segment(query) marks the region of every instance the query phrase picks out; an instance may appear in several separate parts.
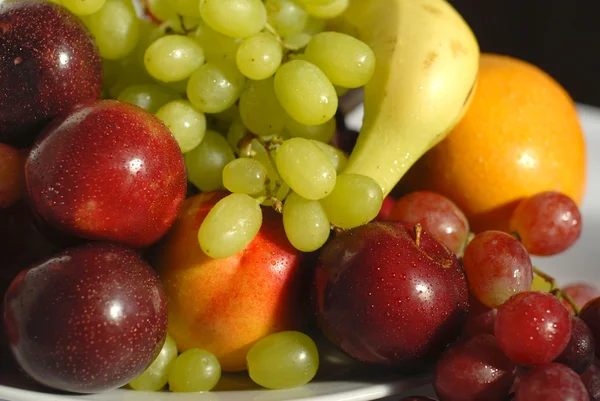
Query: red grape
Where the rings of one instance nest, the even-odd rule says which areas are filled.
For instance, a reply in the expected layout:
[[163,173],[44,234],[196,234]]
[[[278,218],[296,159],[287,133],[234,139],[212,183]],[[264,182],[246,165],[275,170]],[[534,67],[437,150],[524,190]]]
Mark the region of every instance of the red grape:
[[463,335],[467,337],[473,337],[479,334],[494,334],[494,326],[497,310],[489,308],[478,301],[471,293],[469,296],[469,309],[467,317],[467,322],[464,330]]
[[421,396],[408,396],[410,397],[406,397],[399,401],[435,401],[435,400],[429,397]]
[[513,237],[506,233],[498,231],[485,231],[475,236],[466,248],[463,257],[463,262],[471,292],[485,305],[491,308],[497,308],[512,296],[518,293],[530,290],[533,278],[533,271],[531,259],[525,248]]
[[568,344],[571,334],[571,319],[567,310],[558,298],[551,294],[540,292],[525,292],[512,297],[498,309],[495,325],[495,333],[500,347],[508,357],[517,363],[524,365],[533,365],[550,362],[557,358]]
[[414,224],[420,223],[425,231],[444,244],[453,252],[457,254],[462,250],[469,233],[469,226],[468,221],[463,212],[449,199],[437,193],[426,191],[418,191],[406,195],[398,200],[389,216],[389,220],[399,220]]
[[600,348],[599,344],[600,334],[600,297],[587,303],[581,311],[579,317],[586,323],[590,330],[595,340],[596,346],[596,356],[600,356]]
[[[562,288],[562,292],[570,296],[580,310],[585,306],[585,304],[595,298],[600,297],[600,289],[592,285],[584,283],[574,283],[569,285]],[[569,302],[565,301],[563,302],[572,315],[576,314]]]
[[21,184],[24,172],[24,168],[25,154],[17,149],[7,145],[0,143],[0,208],[5,208],[10,206],[16,202],[21,198]]
[[550,363],[537,366],[524,376],[518,386],[515,395],[514,401],[589,401],[588,393],[582,381],[576,373],[564,365],[555,363]]
[[448,348],[437,362],[434,374],[433,385],[437,395],[442,401],[456,401],[484,399],[488,401],[503,401],[508,395],[515,378],[516,366],[502,351],[498,346],[497,340],[491,335],[486,334],[477,336]]
[[396,201],[393,197],[389,196],[387,196],[383,201],[383,203],[379,213],[376,218],[376,220],[381,221],[385,221],[389,219],[390,214],[392,211],[395,205]]
[[580,376],[583,383],[587,390],[590,397],[590,401],[600,401],[600,369],[596,365],[592,364],[589,369]]
[[574,244],[581,234],[582,225],[581,215],[575,202],[567,196],[558,192],[542,192],[520,202],[513,212],[510,219],[510,229],[518,234],[527,250],[533,255],[544,256],[554,255],[564,251]]
[[591,331],[583,320],[576,318],[572,318],[572,328],[571,337],[567,346],[565,349],[555,362],[561,363],[573,369],[576,373],[581,374],[587,370],[593,364],[595,353],[595,343]]

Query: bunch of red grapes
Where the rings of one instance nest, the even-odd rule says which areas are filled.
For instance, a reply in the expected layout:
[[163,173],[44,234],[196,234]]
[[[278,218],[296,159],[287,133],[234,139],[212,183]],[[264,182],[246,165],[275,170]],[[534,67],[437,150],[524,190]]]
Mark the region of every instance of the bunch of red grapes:
[[[600,400],[600,345],[596,342],[600,337],[600,290],[588,284],[576,284],[560,289],[554,286],[553,279],[532,266],[530,255],[547,256],[559,254],[573,245],[581,234],[582,220],[577,206],[568,196],[555,192],[544,192],[521,201],[510,218],[511,234],[499,231],[485,231],[467,239],[465,248],[461,247],[468,235],[468,223],[462,212],[447,198],[430,192],[415,192],[387,205],[380,218],[420,223],[423,228],[459,255],[469,286],[469,309],[466,326],[461,337],[447,348],[436,363],[433,376],[433,386],[440,401],[509,401],[575,401]],[[549,292],[531,291],[534,275],[539,280],[548,280]],[[432,400],[427,397],[413,396],[402,401]]]

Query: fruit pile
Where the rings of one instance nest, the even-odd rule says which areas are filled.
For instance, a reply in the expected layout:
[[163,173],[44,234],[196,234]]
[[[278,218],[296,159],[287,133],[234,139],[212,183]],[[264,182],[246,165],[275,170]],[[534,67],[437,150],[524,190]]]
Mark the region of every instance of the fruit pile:
[[[580,236],[582,220],[575,199],[557,190],[521,195],[504,222],[508,230],[478,230],[451,198],[434,191],[413,191],[397,199],[388,196],[411,166],[446,136],[485,91],[485,79],[478,84],[480,52],[472,32],[455,10],[444,0],[123,0],[18,0],[0,2],[0,286],[3,293],[5,359],[14,360],[25,375],[45,387],[76,393],[93,393],[125,387],[133,390],[186,392],[211,391],[231,372],[245,372],[255,384],[272,390],[299,387],[314,379],[338,351],[363,372],[377,366],[392,374],[425,372],[435,366],[434,385],[441,400],[518,399],[586,399],[588,392],[598,400],[600,374],[593,360],[599,335],[600,291],[588,286],[558,288],[552,278],[532,266],[530,255],[553,256],[571,247]],[[360,135],[346,129],[341,105],[348,90],[364,90],[365,117]]]

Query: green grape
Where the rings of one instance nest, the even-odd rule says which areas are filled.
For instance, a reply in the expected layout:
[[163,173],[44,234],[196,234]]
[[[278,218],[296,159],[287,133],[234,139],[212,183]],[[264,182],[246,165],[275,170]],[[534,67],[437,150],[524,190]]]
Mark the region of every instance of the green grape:
[[262,222],[262,211],[257,201],[246,194],[236,193],[227,196],[215,204],[201,224],[198,234],[198,241],[205,254],[213,258],[227,258],[245,249],[259,232]]
[[298,387],[310,382],[316,374],[319,366],[319,357],[318,350],[313,340],[302,332],[287,331],[273,334],[263,338],[253,345],[247,355],[248,373],[254,382],[268,389],[282,389]]
[[306,11],[294,1],[290,0],[265,0],[265,7],[267,11],[267,22],[276,30],[279,35],[283,37],[300,33],[306,26],[308,19],[308,15]]
[[185,162],[188,174],[189,181],[202,191],[207,192],[218,190],[223,188],[222,177],[223,168],[230,162],[236,158],[229,144],[225,138],[215,131],[207,130],[201,143],[194,149],[184,154]]
[[276,198],[280,200],[285,200],[287,197],[291,192],[291,189],[284,181],[277,191],[275,195]]
[[337,0],[297,0],[299,3],[305,6],[323,6],[330,5],[336,1]]
[[[235,153],[239,155],[241,152],[240,147],[240,142],[249,132],[242,120],[239,116],[231,124],[227,132],[226,137],[228,141]],[[255,152],[263,152],[266,158],[266,150],[256,139],[252,139],[251,144],[251,150]]]
[[139,20],[140,33],[140,37],[135,49],[128,57],[133,57],[132,62],[136,63],[140,66],[145,69],[144,60],[145,54],[148,48],[157,40],[165,36],[165,31],[162,27],[151,21]]
[[206,118],[204,114],[194,108],[190,102],[183,100],[176,100],[166,104],[156,112],[156,116],[165,123],[177,141],[181,149],[182,153],[188,152],[197,147],[203,140],[206,130]]
[[106,0],[61,0],[60,4],[61,4],[75,14],[79,16],[84,16],[92,14],[96,12],[104,5]]
[[304,32],[299,33],[288,36],[283,39],[284,44],[289,48],[299,50],[305,47],[309,43],[312,38],[311,34]]
[[229,129],[231,124],[227,122],[214,118],[214,114],[208,114],[206,115],[207,121],[207,129],[209,129],[215,131],[219,133],[226,138],[226,133],[227,133]]
[[341,228],[353,228],[367,223],[375,218],[379,212],[381,208],[383,200],[383,194],[381,188],[377,182],[369,177],[357,174],[343,174],[338,175],[336,185],[332,193],[320,201],[328,217],[333,224]]
[[245,39],[239,46],[236,57],[236,63],[239,70],[247,77],[254,80],[262,80],[271,77],[277,70],[281,63],[283,55],[283,51],[280,43],[271,33],[263,32]]
[[240,116],[234,120],[230,126],[226,136],[229,143],[236,154],[240,154],[240,150],[239,145],[241,140],[244,138],[248,131]]
[[201,20],[197,18],[179,15],[172,7],[170,0],[145,0],[148,4],[148,8],[151,14],[161,21],[160,25],[155,24],[163,30],[170,29],[175,32],[182,34],[186,34],[197,26]]
[[198,43],[192,39],[181,35],[168,35],[157,40],[148,47],[145,53],[144,60],[145,67],[154,78],[164,82],[174,82],[187,79],[194,71],[204,63],[204,54],[202,49]]
[[142,373],[129,383],[129,385],[132,389],[140,391],[159,391],[167,384],[169,371],[170,371],[178,355],[178,350],[174,339],[168,335],[158,355],[149,367]]
[[144,67],[132,62],[134,61],[128,57],[118,61],[114,61],[117,65],[119,69],[118,75],[116,80],[108,89],[109,95],[113,98],[118,98],[122,91],[128,87],[136,85],[145,85],[149,84],[153,85],[157,82],[149,76]]
[[180,94],[170,89],[154,84],[142,84],[140,85],[134,85],[126,87],[118,96],[117,100],[134,104],[145,109],[152,113],[156,113],[161,107],[171,101],[181,98]]
[[330,224],[326,214],[320,202],[315,200],[308,200],[292,192],[285,201],[283,212],[283,222],[286,235],[291,244],[297,249],[304,252],[312,252],[323,246],[328,239],[330,234]]
[[183,94],[185,95],[187,91],[188,79],[183,80],[174,82],[159,82],[160,85],[173,90],[177,92],[178,93]]
[[169,389],[173,392],[196,392],[209,391],[215,387],[221,377],[221,368],[218,360],[213,354],[205,350],[197,349],[190,349],[179,355],[175,360],[169,372],[168,377]]
[[139,21],[131,4],[121,0],[106,0],[104,5],[95,13],[85,17],[84,21],[86,25],[95,39],[100,55],[104,58],[113,60],[123,58],[133,51],[139,39]]
[[323,142],[315,140],[311,141],[316,144],[322,151],[328,155],[335,169],[338,174],[343,171],[347,163],[348,159],[347,155],[341,150],[333,146]]
[[240,96],[239,107],[240,115],[246,127],[255,134],[262,136],[277,134],[282,131],[286,116],[285,112],[279,103],[274,91],[273,78],[269,78],[261,81],[250,81]]
[[309,140],[302,138],[292,138],[284,142],[277,151],[275,162],[281,178],[299,195],[307,199],[316,200],[324,198],[332,192],[336,184],[336,171],[329,157],[319,147]]
[[212,117],[213,117],[218,120],[230,123],[233,123],[239,116],[239,110],[238,106],[235,104],[222,112],[213,114]]
[[265,191],[265,184],[267,177],[267,171],[263,164],[253,159],[247,158],[239,158],[227,164],[223,171],[223,183],[226,189],[233,193],[241,193],[249,195],[255,195]]
[[334,87],[336,91],[337,96],[339,97],[343,96],[349,92],[349,90],[350,89],[335,85],[334,86]]
[[119,62],[115,60],[110,60],[102,59],[102,65],[103,79],[102,83],[105,90],[110,91],[110,88],[116,84],[117,84],[122,68]]
[[267,15],[265,7],[261,0],[200,0],[200,13],[203,20],[214,30],[230,37],[237,38],[249,37],[258,33],[265,27],[267,20]]
[[313,64],[302,60],[292,60],[281,66],[275,75],[274,86],[276,96],[286,112],[297,121],[306,125],[317,125],[322,124],[333,118],[338,106],[338,99],[332,84],[321,70]]
[[200,0],[171,0],[171,6],[176,13],[180,15],[189,17],[200,18]]
[[339,16],[347,9],[349,4],[349,0],[336,0],[329,4],[320,4],[306,5],[306,9],[308,13],[314,17],[322,19],[331,19],[335,18]]
[[[124,89],[130,86],[145,84],[156,84],[156,81],[148,74],[143,61],[145,50],[155,40],[165,34],[159,26],[149,21],[139,20],[140,37],[134,50],[127,56],[119,60],[103,60],[104,74],[103,84],[112,98],[117,98]],[[111,79],[106,76],[106,66],[113,70]]]
[[206,59],[209,61],[216,60],[229,60],[235,62],[237,51],[241,40],[232,38],[215,31],[202,21],[188,36],[200,44],[204,51]]
[[329,143],[332,139],[336,131],[336,120],[333,118],[323,124],[317,125],[305,125],[298,122],[291,118],[286,116],[285,127],[286,133],[291,137],[300,137],[308,139],[312,139],[326,143]]
[[305,27],[303,31],[308,34],[312,36],[324,31],[326,27],[327,23],[325,20],[312,17],[309,17],[309,18]]
[[244,87],[245,79],[233,63],[223,60],[219,61],[210,61],[203,65],[194,72],[189,80],[187,88],[187,94],[190,101],[200,110],[206,113],[216,113],[224,111],[233,105],[238,99]]
[[[265,148],[256,141],[252,141],[252,148],[255,152],[253,159],[260,162],[266,168],[267,172],[267,176],[270,181],[268,188],[272,191],[277,185],[277,183],[284,183],[276,167],[274,160],[274,151],[267,152]],[[282,197],[277,199],[283,199]]]
[[152,16],[162,22],[178,19],[177,12],[173,9],[172,4],[172,0],[144,0]]
[[371,48],[363,42],[351,36],[336,32],[323,32],[314,36],[308,44],[305,50],[305,58],[319,67],[330,80],[333,84],[347,88],[355,88],[363,86],[368,83],[373,75],[375,67],[375,56]]

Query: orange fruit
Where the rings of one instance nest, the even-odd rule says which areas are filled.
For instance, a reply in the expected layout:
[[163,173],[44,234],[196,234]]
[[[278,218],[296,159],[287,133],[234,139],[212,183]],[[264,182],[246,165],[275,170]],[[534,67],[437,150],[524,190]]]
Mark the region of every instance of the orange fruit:
[[464,117],[448,136],[419,160],[398,186],[402,192],[425,189],[435,191],[452,199],[466,215],[474,232],[490,229],[508,230],[508,221],[510,214],[520,199],[548,190],[560,191],[580,204],[584,194],[586,179],[586,153],[585,142],[573,100],[561,85],[540,69],[526,62],[505,56],[485,54],[481,56],[479,81],[471,104]]

